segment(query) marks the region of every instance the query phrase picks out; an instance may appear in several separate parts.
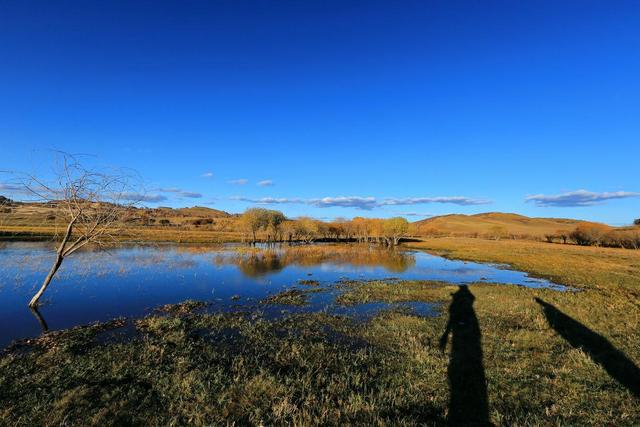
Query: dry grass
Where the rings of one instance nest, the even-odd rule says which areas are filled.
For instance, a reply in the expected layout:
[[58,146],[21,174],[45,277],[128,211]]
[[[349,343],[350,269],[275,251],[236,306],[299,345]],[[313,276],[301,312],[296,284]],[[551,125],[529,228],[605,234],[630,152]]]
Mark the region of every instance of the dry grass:
[[597,289],[623,293],[640,302],[640,251],[610,248],[586,247],[571,245],[552,244],[539,242],[502,240],[501,241],[465,238],[435,238],[416,243],[410,243],[409,247],[427,250],[442,256],[472,261],[508,264],[519,270],[526,271],[540,277],[548,278],[556,282],[584,289]]
[[[165,242],[188,243],[211,243],[238,242],[243,239],[243,233],[231,231],[225,232],[196,229],[191,229],[176,227],[128,227],[118,232],[117,239],[124,242]],[[49,239],[58,234],[62,231],[60,227],[52,226],[44,226],[0,225],[0,237],[6,240],[42,240]]]
[[[413,281],[378,281],[346,283],[342,303],[414,301],[441,302],[442,317],[422,318],[402,312],[385,312],[365,323],[319,314],[300,315],[273,322],[234,315],[185,314],[185,310],[164,310],[170,314],[142,319],[135,324],[140,335],[127,343],[96,344],[96,335],[105,328],[82,328],[55,335],[24,349],[0,357],[0,424],[17,425],[63,423],[105,425],[140,423],[151,425],[181,424],[324,425],[357,424],[380,425],[444,425],[451,411],[449,396],[459,385],[451,367],[456,355],[453,343],[441,353],[440,342],[450,314],[452,297],[461,288],[444,283]],[[579,289],[576,293],[494,284],[474,284],[468,288],[474,296],[473,309],[479,325],[478,339],[486,381],[489,420],[496,425],[640,425],[640,394],[634,395],[634,384],[624,381],[637,378],[640,359],[639,252],[538,243],[471,239],[431,239],[414,245],[455,258],[507,264]]]
[[515,214],[494,212],[472,215],[463,215],[459,214],[440,216],[419,221],[415,223],[418,234],[423,235],[458,236],[500,236],[504,237],[515,236],[519,238],[541,239],[548,234],[557,234],[558,231],[569,232],[575,229],[577,225],[584,222],[578,220],[550,218],[532,218]]

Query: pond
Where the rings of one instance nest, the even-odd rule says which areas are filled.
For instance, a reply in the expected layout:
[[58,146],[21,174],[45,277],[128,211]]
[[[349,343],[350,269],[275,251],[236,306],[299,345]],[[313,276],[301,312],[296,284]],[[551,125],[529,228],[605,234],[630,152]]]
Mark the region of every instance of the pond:
[[[450,260],[419,251],[381,249],[375,246],[349,244],[252,247],[235,244],[212,246],[174,245],[123,246],[104,252],[87,250],[75,254],[67,259],[44,296],[39,318],[26,307],[49,268],[54,256],[52,244],[29,242],[0,243],[0,349],[14,340],[38,336],[43,326],[55,330],[123,316],[128,317],[144,316],[160,305],[177,303],[190,299],[211,302],[211,310],[259,310],[263,315],[273,316],[292,311],[325,310],[332,313],[367,317],[390,305],[375,303],[352,307],[341,307],[333,302],[340,289],[339,282],[346,280],[396,279],[403,280],[434,280],[462,284],[478,282],[499,283],[564,290],[562,286],[496,265]],[[308,296],[308,304],[296,307],[261,303],[266,299],[288,289],[314,289]],[[406,304],[406,308],[423,315],[436,314],[431,304]]]

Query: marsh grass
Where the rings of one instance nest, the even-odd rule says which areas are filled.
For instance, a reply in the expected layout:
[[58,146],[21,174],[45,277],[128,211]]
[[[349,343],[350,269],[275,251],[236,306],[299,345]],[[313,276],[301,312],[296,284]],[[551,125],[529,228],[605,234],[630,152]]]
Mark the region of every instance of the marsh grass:
[[[564,424],[599,425],[611,423],[633,425],[640,421],[640,397],[628,381],[620,382],[606,372],[612,364],[618,371],[626,369],[626,375],[640,382],[640,328],[638,312],[633,310],[633,304],[594,292],[561,292],[504,285],[479,283],[468,286],[475,299],[473,306],[480,325],[483,353],[483,361],[488,384],[488,397],[491,419],[498,424],[509,425]],[[408,301],[449,301],[461,287],[434,282],[407,282],[389,283],[375,281],[351,285],[352,289],[341,296],[338,301],[347,304],[377,301],[393,302]],[[568,325],[574,329],[572,336],[551,322],[536,298],[545,302],[564,317],[571,316],[572,322],[581,326]],[[430,331],[429,346],[443,333],[447,313],[444,305],[443,316],[432,320],[431,326],[440,325]],[[619,308],[612,312],[611,307]]]
[[266,298],[261,301],[262,304],[273,304],[284,305],[303,306],[308,305],[308,298],[309,294],[314,292],[321,291],[320,289],[303,290],[295,289],[289,289],[270,296]]
[[310,314],[273,321],[253,321],[237,315],[184,315],[152,316],[136,322],[141,335],[128,342],[111,345],[92,345],[94,328],[75,329],[56,335],[56,345],[42,345],[36,340],[30,353],[7,353],[0,360],[0,423],[15,425],[95,424],[100,425],[142,424],[148,425],[189,424],[322,424],[362,423],[411,425],[426,419],[437,420],[440,415],[439,407],[419,393],[426,385],[427,377],[415,381],[416,367],[411,366],[405,352],[392,347],[372,345],[349,319]]
[[[506,263],[582,290],[575,293],[487,283],[470,284],[461,310],[454,302],[462,287],[440,282],[390,280],[341,283],[340,304],[352,305],[367,302],[440,302],[440,317],[421,317],[402,310],[386,310],[366,321],[318,313],[299,314],[268,320],[257,315],[203,313],[192,303],[135,321],[129,340],[103,342],[100,338],[108,329],[122,327],[119,323],[96,325],[48,334],[5,352],[0,358],[0,425],[111,425],[134,424],[157,425],[285,425],[389,425],[442,425],[452,418],[453,396],[459,395],[466,361],[480,365],[484,379],[488,421],[498,425],[636,425],[640,424],[640,399],[634,386],[640,364],[640,312],[637,299],[639,258],[632,251],[604,250],[515,242],[486,242],[474,239],[436,239],[419,244],[424,248],[471,260]],[[484,399],[469,398],[469,414],[478,412]]]

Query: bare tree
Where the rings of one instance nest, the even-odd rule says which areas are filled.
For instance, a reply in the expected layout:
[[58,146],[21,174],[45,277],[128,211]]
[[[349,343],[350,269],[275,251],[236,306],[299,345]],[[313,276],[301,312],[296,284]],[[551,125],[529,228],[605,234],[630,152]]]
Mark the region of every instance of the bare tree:
[[142,199],[142,194],[132,191],[131,176],[118,171],[101,172],[85,168],[75,156],[65,153],[59,153],[60,158],[53,178],[49,180],[31,175],[23,175],[22,184],[25,192],[35,197],[38,201],[46,203],[56,211],[56,218],[64,219],[64,225],[60,233],[55,232],[56,252],[54,261],[40,288],[29,302],[29,307],[35,308],[65,259],[87,245],[92,244],[102,248],[114,242],[120,226],[120,219],[127,209]]

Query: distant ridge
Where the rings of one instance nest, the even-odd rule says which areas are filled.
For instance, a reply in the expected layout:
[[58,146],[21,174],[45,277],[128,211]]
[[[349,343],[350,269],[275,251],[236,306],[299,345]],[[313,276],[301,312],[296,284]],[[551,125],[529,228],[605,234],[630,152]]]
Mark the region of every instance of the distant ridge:
[[559,218],[535,218],[513,213],[489,212],[472,215],[454,214],[438,216],[414,222],[419,234],[429,234],[458,236],[489,235],[501,234],[506,236],[511,235],[520,237],[524,236],[541,237],[547,234],[554,234],[560,231],[569,232],[575,229],[578,224],[590,222],[580,220]]
[[161,209],[168,209],[173,211],[178,214],[186,216],[199,217],[219,218],[228,217],[232,215],[227,212],[207,207],[197,206],[192,207],[178,208],[173,209],[171,208],[158,208]]

